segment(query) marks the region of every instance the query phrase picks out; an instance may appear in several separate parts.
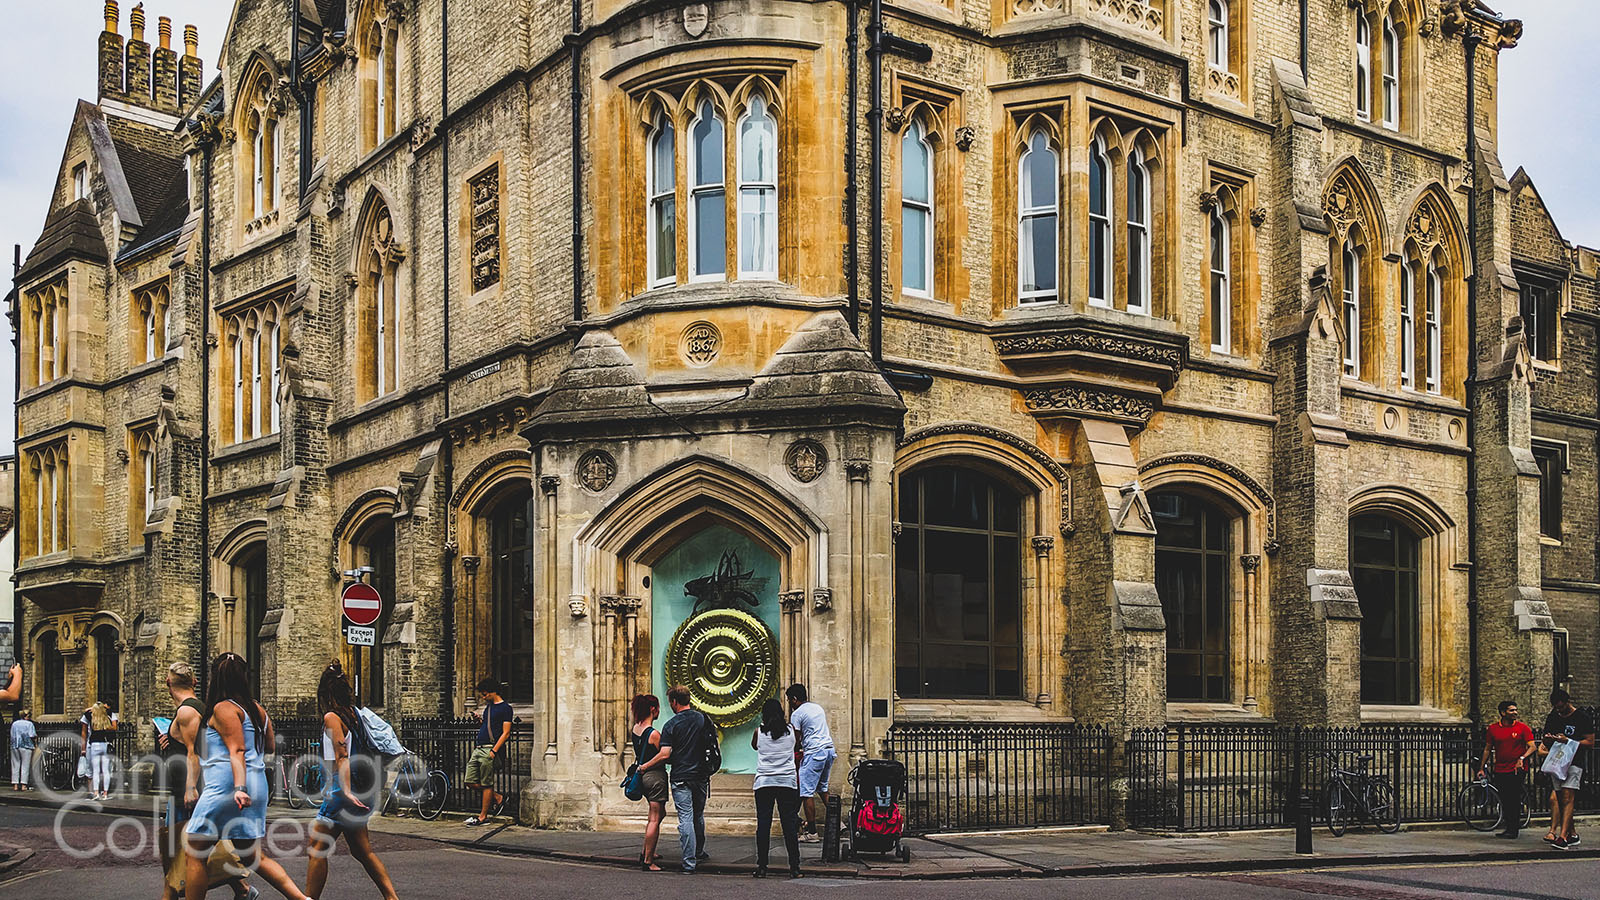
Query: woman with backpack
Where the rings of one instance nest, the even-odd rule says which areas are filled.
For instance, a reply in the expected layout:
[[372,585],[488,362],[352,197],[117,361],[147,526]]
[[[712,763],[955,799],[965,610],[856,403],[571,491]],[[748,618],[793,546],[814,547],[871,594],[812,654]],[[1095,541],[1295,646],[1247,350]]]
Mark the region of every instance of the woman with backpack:
[[[665,769],[660,766],[650,768],[639,768],[639,789],[648,806],[648,817],[640,863],[645,871],[658,872],[663,870],[655,861],[660,857],[656,852],[660,829],[669,792]],[[631,730],[635,764],[640,766],[658,756],[661,739],[660,734],[653,725],[661,710],[657,696],[640,694],[633,698],[631,705],[633,724]]]
[[329,860],[342,833],[351,855],[360,862],[385,900],[399,900],[385,867],[371,847],[368,825],[383,779],[381,761],[355,702],[353,688],[337,660],[324,669],[317,691],[318,708],[323,717],[323,753],[332,774],[327,795],[311,827],[306,883],[310,894],[320,895],[327,880]]
[[780,702],[773,697],[764,704],[760,724],[750,741],[757,754],[757,771],[754,783],[757,819],[757,867],[753,875],[759,878],[767,876],[773,808],[777,806],[788,857],[791,878],[800,878],[799,821],[800,800],[795,757],[796,737]]

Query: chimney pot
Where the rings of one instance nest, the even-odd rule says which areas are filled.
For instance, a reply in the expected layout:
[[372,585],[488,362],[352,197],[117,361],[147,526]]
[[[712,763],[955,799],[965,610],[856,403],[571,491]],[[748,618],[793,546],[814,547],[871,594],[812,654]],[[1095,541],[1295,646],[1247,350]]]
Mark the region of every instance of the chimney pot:
[[145,28],[145,14],[142,2],[133,8],[130,14],[131,39],[135,41],[143,41]]
[[117,0],[107,0],[104,7],[105,27],[105,32],[118,33],[119,9]]
[[172,30],[170,17],[164,16],[160,16],[158,22],[159,46],[163,49],[170,49]]
[[185,55],[193,57],[197,56],[198,48],[198,32],[196,27],[192,24],[186,24],[184,31]]

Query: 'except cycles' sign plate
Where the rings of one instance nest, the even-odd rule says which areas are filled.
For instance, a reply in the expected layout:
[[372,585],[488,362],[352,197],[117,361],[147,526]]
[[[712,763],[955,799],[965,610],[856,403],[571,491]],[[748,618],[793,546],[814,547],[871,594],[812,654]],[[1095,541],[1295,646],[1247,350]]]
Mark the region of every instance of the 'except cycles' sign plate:
[[353,626],[346,626],[347,643],[354,646],[375,646],[376,638],[376,627]]

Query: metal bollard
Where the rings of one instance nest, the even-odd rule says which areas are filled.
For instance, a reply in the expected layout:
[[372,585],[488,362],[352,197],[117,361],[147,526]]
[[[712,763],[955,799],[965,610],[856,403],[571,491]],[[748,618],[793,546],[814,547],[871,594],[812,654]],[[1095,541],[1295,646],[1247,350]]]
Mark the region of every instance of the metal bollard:
[[835,863],[840,862],[841,799],[837,794],[829,796],[826,803],[823,833],[822,862]]
[[1296,822],[1296,854],[1308,855],[1313,853],[1311,815],[1311,797],[1306,793],[1302,792],[1298,799]]

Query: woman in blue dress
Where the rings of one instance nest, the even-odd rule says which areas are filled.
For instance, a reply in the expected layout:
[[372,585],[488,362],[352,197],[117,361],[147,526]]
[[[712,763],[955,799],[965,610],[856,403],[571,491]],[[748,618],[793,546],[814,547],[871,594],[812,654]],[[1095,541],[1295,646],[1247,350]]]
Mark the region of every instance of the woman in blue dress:
[[231,840],[240,860],[290,900],[310,900],[295,885],[283,868],[260,851],[259,844],[266,831],[266,811],[269,795],[264,758],[265,748],[272,746],[273,732],[269,717],[251,693],[247,663],[238,654],[224,653],[213,662],[207,693],[207,727],[204,732],[202,766],[204,787],[184,831],[188,855],[185,900],[204,900],[209,882],[205,865],[214,844],[221,839]]

